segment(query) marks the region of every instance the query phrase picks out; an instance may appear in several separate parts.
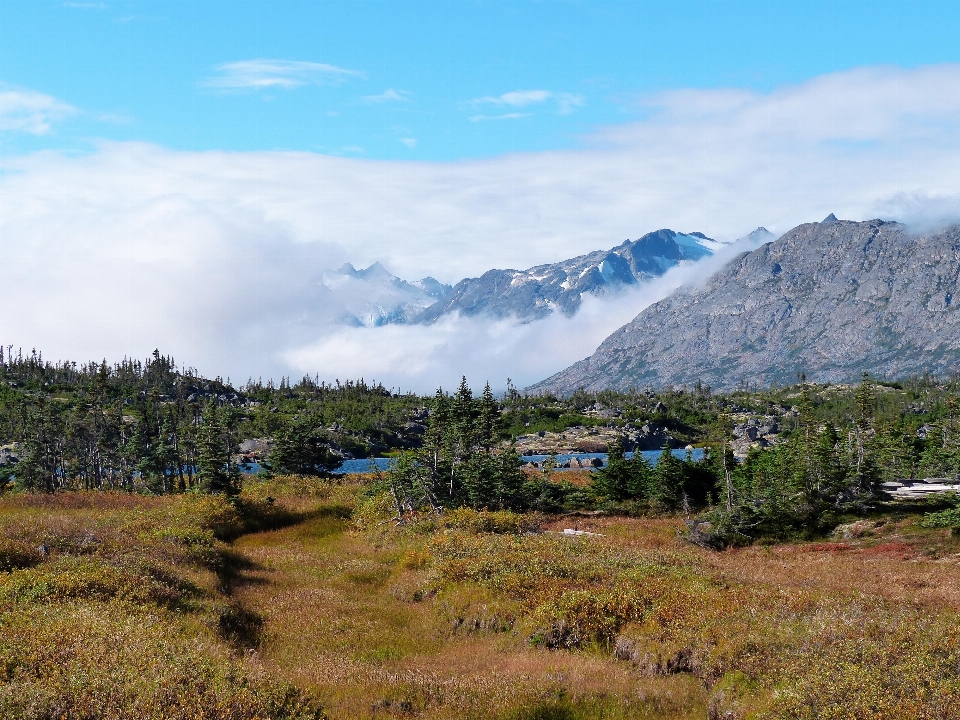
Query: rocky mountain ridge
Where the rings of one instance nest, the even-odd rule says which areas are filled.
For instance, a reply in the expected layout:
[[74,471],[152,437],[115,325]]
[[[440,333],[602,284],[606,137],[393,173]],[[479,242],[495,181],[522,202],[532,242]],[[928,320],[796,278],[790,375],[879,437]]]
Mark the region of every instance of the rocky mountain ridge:
[[[445,315],[456,313],[467,316],[487,315],[496,318],[514,317],[524,320],[541,319],[557,310],[571,317],[579,309],[584,293],[599,295],[617,292],[627,287],[659,276],[679,263],[696,261],[712,254],[725,244],[711,239],[699,232],[680,233],[667,229],[661,229],[607,250],[601,250],[555,263],[539,265],[525,270],[493,269],[476,278],[469,278],[459,281],[450,293],[414,318],[414,322],[430,323]],[[754,231],[769,234],[765,229]]]
[[831,214],[823,222],[802,224],[775,241],[733,259],[701,287],[686,287],[647,309],[607,338],[593,355],[527,389],[534,392],[570,393],[580,387],[590,390],[693,385],[698,379],[716,389],[790,383],[801,372],[819,382],[840,382],[857,378],[864,370],[876,376],[902,376],[927,372],[949,374],[960,369],[960,309],[955,301],[960,273],[960,225],[925,233],[912,233],[902,224],[874,220],[862,222],[840,221]]
[[[511,316],[527,321],[543,318],[558,310],[571,317],[579,309],[584,293],[599,295],[614,293],[661,275],[676,264],[699,261],[725,245],[698,232],[686,234],[664,229],[647,234],[635,241],[628,240],[614,248],[524,270],[490,270],[478,278],[466,278],[452,287],[429,276],[415,281],[406,281],[392,274],[379,261],[360,271],[349,263],[322,274],[319,285],[320,316],[327,324],[372,327],[393,324],[431,323],[444,315],[456,313],[469,316],[484,315],[494,318]],[[754,246],[774,236],[766,230],[760,227],[745,238]]]

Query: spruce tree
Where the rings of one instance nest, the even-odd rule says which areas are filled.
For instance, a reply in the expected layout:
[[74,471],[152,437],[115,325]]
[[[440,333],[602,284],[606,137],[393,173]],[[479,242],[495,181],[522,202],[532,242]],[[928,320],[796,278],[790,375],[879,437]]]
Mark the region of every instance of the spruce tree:
[[879,448],[878,437],[874,423],[874,417],[876,406],[875,392],[868,375],[865,371],[856,394],[856,399],[858,416],[856,426],[856,463],[853,473],[854,491],[863,495],[874,496],[879,494],[882,479],[878,461]]
[[658,506],[667,511],[681,510],[687,500],[684,485],[684,463],[673,455],[668,441],[665,445],[654,469],[651,496]]
[[319,426],[319,419],[305,416],[294,418],[277,434],[269,459],[271,468],[277,472],[299,475],[324,476],[339,467],[343,459],[330,450],[329,443]]
[[480,399],[478,417],[479,425],[477,434],[479,443],[488,452],[496,443],[499,434],[500,412],[491,390],[489,383],[487,381]]
[[636,452],[633,457],[628,459],[623,449],[622,440],[616,440],[609,445],[607,465],[593,473],[592,486],[595,493],[616,502],[645,499],[649,496],[652,479],[652,471],[640,452]]
[[240,469],[231,461],[234,451],[228,430],[218,409],[212,404],[207,407],[198,435],[198,478],[201,489],[212,494],[237,495],[240,490]]
[[524,477],[520,458],[514,450],[510,449],[501,452],[493,458],[496,463],[495,497],[497,509],[523,511],[529,508],[531,500],[531,489]]
[[846,472],[840,453],[840,437],[836,427],[828,421],[819,432],[813,451],[816,483],[816,490],[825,503],[835,503],[845,490],[847,481]]

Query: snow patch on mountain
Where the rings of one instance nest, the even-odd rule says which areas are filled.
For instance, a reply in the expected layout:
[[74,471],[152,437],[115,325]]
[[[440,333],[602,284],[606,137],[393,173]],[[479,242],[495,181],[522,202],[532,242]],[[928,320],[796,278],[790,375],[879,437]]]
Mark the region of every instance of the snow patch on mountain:
[[494,318],[515,317],[524,321],[540,319],[558,310],[569,317],[578,311],[585,295],[618,295],[628,288],[661,276],[673,267],[698,261],[713,254],[728,244],[710,238],[700,232],[682,233],[663,228],[635,240],[627,240],[613,249],[597,251],[556,263],[537,266],[524,271],[512,270],[491,270],[479,277],[465,279],[455,285],[452,292],[414,318],[414,322],[433,322],[443,315],[457,313],[466,316],[489,315]]

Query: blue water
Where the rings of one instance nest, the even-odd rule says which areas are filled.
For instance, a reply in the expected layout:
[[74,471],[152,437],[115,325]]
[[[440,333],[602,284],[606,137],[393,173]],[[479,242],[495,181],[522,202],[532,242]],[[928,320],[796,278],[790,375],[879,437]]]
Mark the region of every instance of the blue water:
[[[579,460],[597,458],[601,459],[606,467],[608,457],[606,453],[576,453],[557,455],[557,462],[561,464],[575,457]],[[650,465],[655,465],[663,451],[659,450],[641,451],[643,457]],[[542,462],[547,459],[549,455],[532,455],[530,456],[521,456],[521,460],[525,462]],[[697,461],[702,459],[704,452],[702,448],[696,448],[691,451],[692,460]],[[676,457],[682,459],[686,458],[687,450],[675,449],[671,453]],[[631,458],[636,454],[633,452],[627,452],[626,457]],[[567,468],[556,468],[561,471]]]
[[[340,468],[334,471],[335,474],[351,474],[369,472],[372,463],[379,469],[384,471],[388,470],[393,459],[389,458],[365,458],[344,461]],[[579,460],[597,458],[601,459],[606,466],[607,460],[607,453],[576,453],[557,455],[557,462],[561,464],[575,457]],[[661,450],[641,451],[641,453],[645,460],[652,465],[656,463],[661,454]],[[541,462],[547,459],[549,455],[520,456],[523,462]],[[260,470],[260,466],[254,463],[239,466],[243,472],[254,474]],[[692,459],[696,461],[703,458],[703,449],[697,448],[691,452]],[[687,450],[676,449],[671,452],[678,458],[686,458]],[[626,457],[632,457],[636,453],[628,452]],[[567,468],[557,468],[559,472]]]

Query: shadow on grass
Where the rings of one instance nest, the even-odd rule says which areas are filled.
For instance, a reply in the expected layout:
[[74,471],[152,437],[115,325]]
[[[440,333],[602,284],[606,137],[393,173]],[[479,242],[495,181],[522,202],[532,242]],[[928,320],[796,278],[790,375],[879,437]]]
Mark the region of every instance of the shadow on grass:
[[231,603],[220,612],[217,621],[217,629],[222,638],[239,650],[254,649],[260,646],[264,620],[260,614],[248,609],[237,603]]
[[251,573],[264,570],[263,566],[255,562],[242,553],[232,548],[223,548],[219,554],[220,561],[215,569],[218,583],[217,588],[220,593],[227,596],[233,595],[236,589],[241,586],[250,585],[266,584],[268,581]]
[[296,535],[301,538],[308,538],[319,539],[337,535],[345,531],[352,516],[352,508],[342,505],[325,505],[304,514]]
[[[234,548],[226,548],[220,551],[220,561],[216,569],[218,591],[231,601],[219,614],[217,628],[220,635],[238,649],[257,648],[260,644],[264,621],[260,614],[231,599],[239,587],[254,585],[266,585],[270,581],[256,574],[265,568]],[[291,511],[270,502],[239,501],[236,506],[243,519],[242,531],[237,536],[299,526],[297,533],[313,537],[324,537],[344,532],[352,513],[351,507],[342,505],[327,505],[305,512]]]
[[217,629],[222,638],[239,650],[259,647],[264,620],[260,614],[245,607],[231,598],[239,586],[268,584],[266,580],[251,573],[263,569],[261,565],[253,561],[238,551],[231,549],[225,549],[220,552],[221,561],[216,570],[218,586],[218,592],[227,597],[230,603],[221,610],[217,619]]

